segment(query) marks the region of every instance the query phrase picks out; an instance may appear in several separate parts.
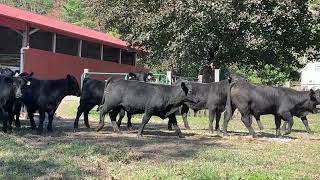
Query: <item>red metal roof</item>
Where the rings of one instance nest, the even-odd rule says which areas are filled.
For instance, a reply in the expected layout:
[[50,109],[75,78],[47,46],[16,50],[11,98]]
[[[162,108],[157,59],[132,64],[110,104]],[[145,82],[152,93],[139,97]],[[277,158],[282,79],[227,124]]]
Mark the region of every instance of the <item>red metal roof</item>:
[[[97,31],[82,27],[61,21],[54,18],[36,14],[28,11],[13,7],[2,4],[0,4],[0,17],[4,16],[9,19],[13,19],[19,21],[14,24],[24,24],[28,23],[32,27],[50,31],[80,39],[92,41],[101,43],[123,49],[127,49],[128,43],[125,41],[102,32]],[[2,17],[0,21],[3,21],[1,24],[5,23]]]

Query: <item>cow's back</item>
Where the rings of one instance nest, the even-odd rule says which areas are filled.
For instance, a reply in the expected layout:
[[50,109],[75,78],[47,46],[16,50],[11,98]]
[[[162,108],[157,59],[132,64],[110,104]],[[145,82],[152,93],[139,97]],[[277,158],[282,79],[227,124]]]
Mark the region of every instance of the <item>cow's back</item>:
[[157,109],[162,110],[163,106],[167,105],[168,100],[170,100],[171,93],[170,86],[162,85],[147,83],[136,81],[116,80],[112,80],[108,85],[105,93],[107,93],[106,97],[106,101],[109,103],[122,105],[126,111],[130,113],[140,113],[149,108],[153,110]]

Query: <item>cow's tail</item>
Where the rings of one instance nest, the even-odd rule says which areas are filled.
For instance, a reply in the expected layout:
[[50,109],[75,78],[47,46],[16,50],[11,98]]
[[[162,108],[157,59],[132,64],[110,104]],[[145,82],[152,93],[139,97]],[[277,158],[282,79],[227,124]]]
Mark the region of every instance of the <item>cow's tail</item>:
[[111,82],[113,78],[111,77],[109,78],[105,81],[104,91],[103,92],[103,96],[100,104],[98,108],[97,107],[97,111],[100,110],[105,102],[105,96],[107,91],[107,87],[110,82]]
[[237,81],[234,81],[230,83],[228,89],[226,104],[225,109],[224,116],[224,120],[228,120],[227,121],[231,119],[233,113],[232,110],[231,92],[232,87],[235,85]]

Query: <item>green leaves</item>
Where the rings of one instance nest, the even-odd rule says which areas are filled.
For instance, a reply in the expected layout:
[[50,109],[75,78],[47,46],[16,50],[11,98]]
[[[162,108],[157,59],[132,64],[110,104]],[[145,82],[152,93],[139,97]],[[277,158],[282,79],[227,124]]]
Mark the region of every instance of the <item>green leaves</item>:
[[53,7],[53,0],[0,0],[0,4],[1,3],[7,4],[22,8],[32,11],[36,13],[43,14],[47,14],[49,10],[51,10]]
[[66,21],[82,26],[94,28],[96,28],[97,24],[94,19],[89,17],[89,13],[84,3],[80,0],[67,0],[64,6],[63,7],[63,13],[62,18]]
[[[202,65],[209,62],[214,62],[216,66],[229,66],[235,64],[242,68],[259,69],[264,71],[265,67],[274,67],[274,71],[284,73],[286,78],[290,78],[291,71],[288,67],[299,67],[300,63],[294,54],[302,55],[305,51],[313,45],[314,35],[311,28],[316,22],[308,10],[307,0],[297,1],[259,1],[251,0],[233,1],[229,0],[215,1],[185,0],[167,0],[152,2],[140,0],[140,1],[121,0],[119,1],[93,1],[90,5],[92,11],[98,18],[99,23],[103,24],[106,29],[117,28],[122,35],[133,44],[146,48],[150,53],[144,62],[157,69],[161,68],[165,70],[177,69],[178,73],[184,76],[195,76]],[[272,72],[266,70],[267,75]]]

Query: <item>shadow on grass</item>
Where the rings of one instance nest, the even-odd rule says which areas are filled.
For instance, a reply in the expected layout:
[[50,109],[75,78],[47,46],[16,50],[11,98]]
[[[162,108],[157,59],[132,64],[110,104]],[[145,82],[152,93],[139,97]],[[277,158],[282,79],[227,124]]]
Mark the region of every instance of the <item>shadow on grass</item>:
[[[275,134],[271,133],[263,132],[257,132],[258,139],[259,137],[262,138],[276,138]],[[230,135],[241,136],[251,136],[248,132],[244,132],[232,131],[228,131],[229,136]],[[279,138],[283,138],[292,139],[297,139],[296,137],[292,137],[288,135],[281,135],[283,136]]]
[[[125,122],[120,128],[121,134],[114,133],[110,123],[106,123],[105,127],[100,132],[96,132],[95,127],[99,126],[96,121],[91,123],[91,128],[87,128],[82,125],[76,132],[73,127],[73,119],[54,119],[53,124],[53,132],[51,133],[47,132],[45,126],[43,134],[38,135],[36,130],[31,130],[29,120],[21,120],[22,128],[14,128],[14,134],[19,137],[24,137],[28,143],[32,144],[36,147],[44,150],[53,148],[54,150],[56,144],[68,144],[81,143],[76,147],[82,149],[81,144],[85,147],[95,146],[98,150],[111,148],[111,151],[119,149],[122,151],[127,153],[133,151],[133,153],[138,153],[139,158],[150,158],[150,159],[162,157],[177,158],[188,158],[196,156],[202,147],[218,147],[223,146],[217,142],[217,138],[209,136],[208,138],[199,138],[195,133],[182,130],[182,132],[185,138],[179,138],[175,132],[176,131],[167,131],[167,124],[148,123],[145,128],[143,133],[143,137],[136,137],[137,131],[140,125],[139,123],[133,123],[134,131],[128,131]],[[85,153],[85,150],[81,151],[77,155],[81,156],[81,152]]]

